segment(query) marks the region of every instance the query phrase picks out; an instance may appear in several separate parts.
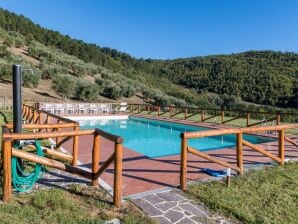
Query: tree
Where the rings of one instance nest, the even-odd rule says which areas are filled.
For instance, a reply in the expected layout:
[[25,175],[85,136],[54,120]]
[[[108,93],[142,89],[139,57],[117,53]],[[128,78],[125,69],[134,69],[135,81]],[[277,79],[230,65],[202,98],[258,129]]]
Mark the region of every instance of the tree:
[[76,89],[77,82],[75,78],[69,75],[56,75],[55,79],[54,77],[52,88],[65,98],[70,98],[74,96]]

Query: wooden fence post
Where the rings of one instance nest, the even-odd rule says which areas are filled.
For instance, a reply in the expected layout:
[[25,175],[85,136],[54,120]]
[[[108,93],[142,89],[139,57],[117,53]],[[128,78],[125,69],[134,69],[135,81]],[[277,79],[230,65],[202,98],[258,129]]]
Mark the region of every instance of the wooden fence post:
[[[49,124],[50,122],[50,117],[47,113],[45,124]],[[49,132],[49,129],[47,127],[46,132]]]
[[278,114],[276,120],[277,118],[277,125],[280,125],[280,117],[281,119],[280,114]]
[[39,112],[39,124],[43,124],[43,113],[41,112]]
[[116,207],[120,207],[121,206],[122,194],[122,143],[115,143],[115,154],[114,173],[114,189],[113,202]]
[[94,178],[94,175],[98,172],[99,168],[100,156],[100,135],[96,134],[94,136],[93,146],[92,157],[92,186],[94,187],[98,187],[98,178]]
[[11,198],[12,193],[11,178],[12,174],[11,165],[11,160],[12,160],[11,156],[12,152],[11,153],[12,147],[12,142],[8,140],[4,140],[6,141],[3,141],[3,193],[2,198],[4,202],[8,202]]
[[204,120],[204,110],[201,110],[201,122],[205,121]]
[[[58,145],[60,141],[60,137],[56,137],[56,146]],[[57,128],[57,132],[60,132],[61,130],[61,128]],[[60,120],[57,120],[57,124],[61,123],[60,122]],[[56,147],[56,150],[57,150],[61,147]]]
[[187,139],[183,136],[181,136],[181,159],[180,176],[180,187],[182,191],[185,191],[187,188],[187,155]]
[[[73,155],[72,165],[75,166],[77,165],[78,157],[78,150],[79,144],[78,146],[79,136],[75,135],[73,138],[73,153],[72,157]],[[77,124],[74,128],[74,131],[78,131],[79,130],[79,126]]]
[[249,126],[250,114],[251,113],[247,113],[246,116],[246,120],[247,120],[246,124],[247,128]]
[[284,158],[285,154],[284,153],[284,146],[285,136],[284,132],[285,132],[284,130],[280,130],[279,133],[279,157],[281,160],[280,165],[284,165]]
[[185,107],[184,119],[186,120],[187,118],[188,109]]
[[222,110],[221,113],[221,122],[223,125],[224,121],[224,110]]
[[158,106],[158,116],[160,116],[160,106]]
[[33,112],[33,124],[36,124],[37,120],[37,113],[35,109]]
[[237,166],[238,166],[240,170],[241,171],[237,173],[240,175],[243,175],[243,146],[242,142],[243,134],[241,133],[237,133],[237,144],[236,148],[237,158]]

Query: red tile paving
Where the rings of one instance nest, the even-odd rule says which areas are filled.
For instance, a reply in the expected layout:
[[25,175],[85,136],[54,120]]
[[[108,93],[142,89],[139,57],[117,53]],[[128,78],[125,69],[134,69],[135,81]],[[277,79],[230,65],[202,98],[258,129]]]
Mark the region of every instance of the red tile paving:
[[[179,186],[180,155],[169,156],[157,158],[150,158],[124,147],[123,152],[123,195],[125,196],[165,187]],[[211,177],[206,174],[199,171],[203,168],[223,169],[223,167],[200,158],[192,154],[188,154],[188,172],[187,177],[188,181],[199,180]],[[79,139],[79,160],[84,164],[91,167],[91,160],[93,140],[93,136],[81,136]],[[272,160],[257,152],[244,147],[244,166],[254,165],[272,162]],[[236,164],[236,156],[235,149],[231,148],[227,148],[225,149],[213,150],[208,152],[209,154],[232,164]],[[101,144],[100,161],[103,162],[114,152],[113,143],[105,139],[101,138]],[[285,147],[285,158],[298,158],[298,148],[286,142]],[[113,163],[101,177],[105,181],[111,186],[113,185]],[[277,155],[278,151],[278,144],[276,140],[275,142],[259,144],[265,149]],[[63,147],[71,153],[72,141],[64,143]],[[206,126],[206,123],[182,122],[185,123],[193,123],[191,124]],[[296,135],[296,142],[298,139]]]

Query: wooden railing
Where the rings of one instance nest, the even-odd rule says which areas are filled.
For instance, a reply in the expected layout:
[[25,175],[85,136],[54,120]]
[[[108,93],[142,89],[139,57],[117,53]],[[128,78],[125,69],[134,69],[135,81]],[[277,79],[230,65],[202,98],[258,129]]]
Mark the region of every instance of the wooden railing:
[[[43,131],[44,128],[46,132],[52,132],[65,130],[69,130],[78,131],[79,129],[79,123],[69,119],[56,115],[50,113],[46,111],[36,109],[35,107],[22,104],[22,112],[25,123],[27,123],[23,125],[24,130],[25,129]],[[58,150],[63,144],[72,139],[73,139],[72,156],[71,154],[72,162],[73,167],[77,164],[78,156],[78,142],[79,140],[77,136],[69,136],[62,139],[59,136],[55,138],[55,149]],[[12,128],[12,124],[6,126],[9,128]]]
[[[285,151],[284,144],[285,140],[289,140],[289,138],[285,136],[285,130],[288,129],[297,128],[298,124],[292,124],[288,125],[271,126],[261,127],[235,128],[227,129],[213,130],[194,132],[185,132],[181,134],[181,156],[180,179],[180,186],[182,190],[186,190],[187,186],[187,157],[188,153],[190,153],[225,167],[230,168],[234,170],[240,175],[242,175],[244,171],[243,164],[243,145],[247,146],[252,149],[268,157],[282,165],[284,164],[284,155]],[[236,166],[232,165],[213,156],[211,156],[198,150],[193,148],[188,145],[188,139],[207,137],[222,135],[226,135],[229,134],[237,134],[236,143],[236,154],[237,164]],[[278,131],[278,156],[275,155],[265,150],[259,145],[255,145],[243,139],[243,134],[246,133],[261,132],[265,131]],[[287,142],[289,142],[296,146],[297,145],[296,141],[291,140]]]
[[[23,104],[22,107],[22,112],[25,123],[22,129],[28,133],[11,133],[14,124],[7,124],[2,126],[3,132],[3,139],[2,150],[4,182],[3,191],[3,201],[8,201],[11,197],[11,157],[13,156],[44,165],[82,176],[91,180],[93,186],[98,186],[98,178],[106,169],[109,166],[114,162],[114,190],[113,201],[115,205],[119,207],[121,204],[122,168],[122,145],[123,139],[119,136],[108,133],[99,129],[91,130],[80,130],[78,123],[72,120],[55,115],[48,112],[36,109],[35,107]],[[48,158],[41,157],[12,147],[12,142],[18,140],[41,140],[44,139],[55,139],[56,143],[55,147],[52,149],[46,147],[42,147],[45,154],[63,161],[71,162],[72,165]],[[75,167],[78,159],[79,143],[79,136],[85,136],[87,135],[93,135],[92,162],[92,172],[91,172]],[[105,161],[103,165],[99,167],[100,153],[100,138],[102,137],[114,143],[114,151],[109,158]],[[71,155],[55,150],[60,148],[62,144],[70,140],[73,139],[72,150],[72,154]],[[38,132],[32,132],[32,130],[38,130]],[[34,146],[26,146],[28,147],[34,148]]]
[[[113,161],[114,163],[114,185],[113,202],[115,206],[119,207],[121,204],[122,192],[121,194],[122,178],[122,147],[123,139],[120,137],[103,131],[98,129],[92,130],[81,130],[62,132],[40,133],[10,133],[9,129],[5,126],[3,126],[3,148],[2,152],[3,164],[3,194],[2,199],[6,202],[10,200],[12,194],[11,177],[12,174],[11,163],[12,156],[30,161],[78,175],[91,180],[92,186],[97,187],[98,185],[98,178]],[[68,164],[52,159],[38,156],[34,154],[21,150],[12,147],[12,142],[18,140],[36,140],[61,137],[74,137],[85,136],[88,135],[93,135],[92,164],[92,171],[90,172]],[[110,157],[100,166],[99,164],[100,160],[100,138],[102,137],[114,142],[114,151]],[[58,154],[53,155],[63,159],[66,159],[59,154]],[[52,153],[48,153],[50,149],[44,151],[49,155],[53,156]]]
[[[298,120],[298,113],[286,113],[278,112],[280,113],[266,112],[244,111],[236,110],[214,109],[187,107],[165,106],[158,106],[143,104],[129,104],[127,109],[130,113],[134,113],[139,114],[141,113],[149,115],[155,112],[155,116],[162,116],[166,114],[171,118],[178,117],[186,120],[199,114],[197,121],[204,122],[214,119],[216,123],[225,124],[234,121],[238,119],[246,119],[246,127],[255,126],[264,123],[274,122],[278,125],[281,124],[281,120],[286,117],[289,116],[293,117],[296,123]],[[252,117],[261,116],[266,117],[266,119],[256,122],[251,123]],[[226,114],[233,114],[227,118]],[[219,117],[219,120],[216,119]]]

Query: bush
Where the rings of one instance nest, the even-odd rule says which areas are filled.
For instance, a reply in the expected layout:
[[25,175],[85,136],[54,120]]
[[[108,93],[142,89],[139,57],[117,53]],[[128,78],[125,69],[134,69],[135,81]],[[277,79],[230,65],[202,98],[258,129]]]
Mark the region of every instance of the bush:
[[52,88],[65,98],[69,98],[74,96],[76,91],[77,83],[76,79],[72,76],[68,75],[56,75],[56,76],[53,81],[53,85]]
[[33,75],[31,72],[23,72],[23,78],[22,76],[23,82],[23,86],[27,87],[31,87],[32,89],[32,87],[37,88],[39,83],[40,78],[40,74],[35,71]]
[[77,99],[88,101],[93,101],[97,100],[97,99],[99,95],[102,91],[101,87],[99,85],[86,82],[78,81],[77,85],[76,94],[75,93]]
[[15,40],[15,47],[20,48],[24,46],[24,42],[21,40],[17,38]]
[[11,65],[7,64],[0,64],[0,79],[11,79],[12,75],[12,70]]
[[111,84],[111,85],[104,86],[104,88],[103,92],[104,96],[108,97],[109,98],[117,100],[117,99],[121,98],[122,95],[121,88],[115,84]]

